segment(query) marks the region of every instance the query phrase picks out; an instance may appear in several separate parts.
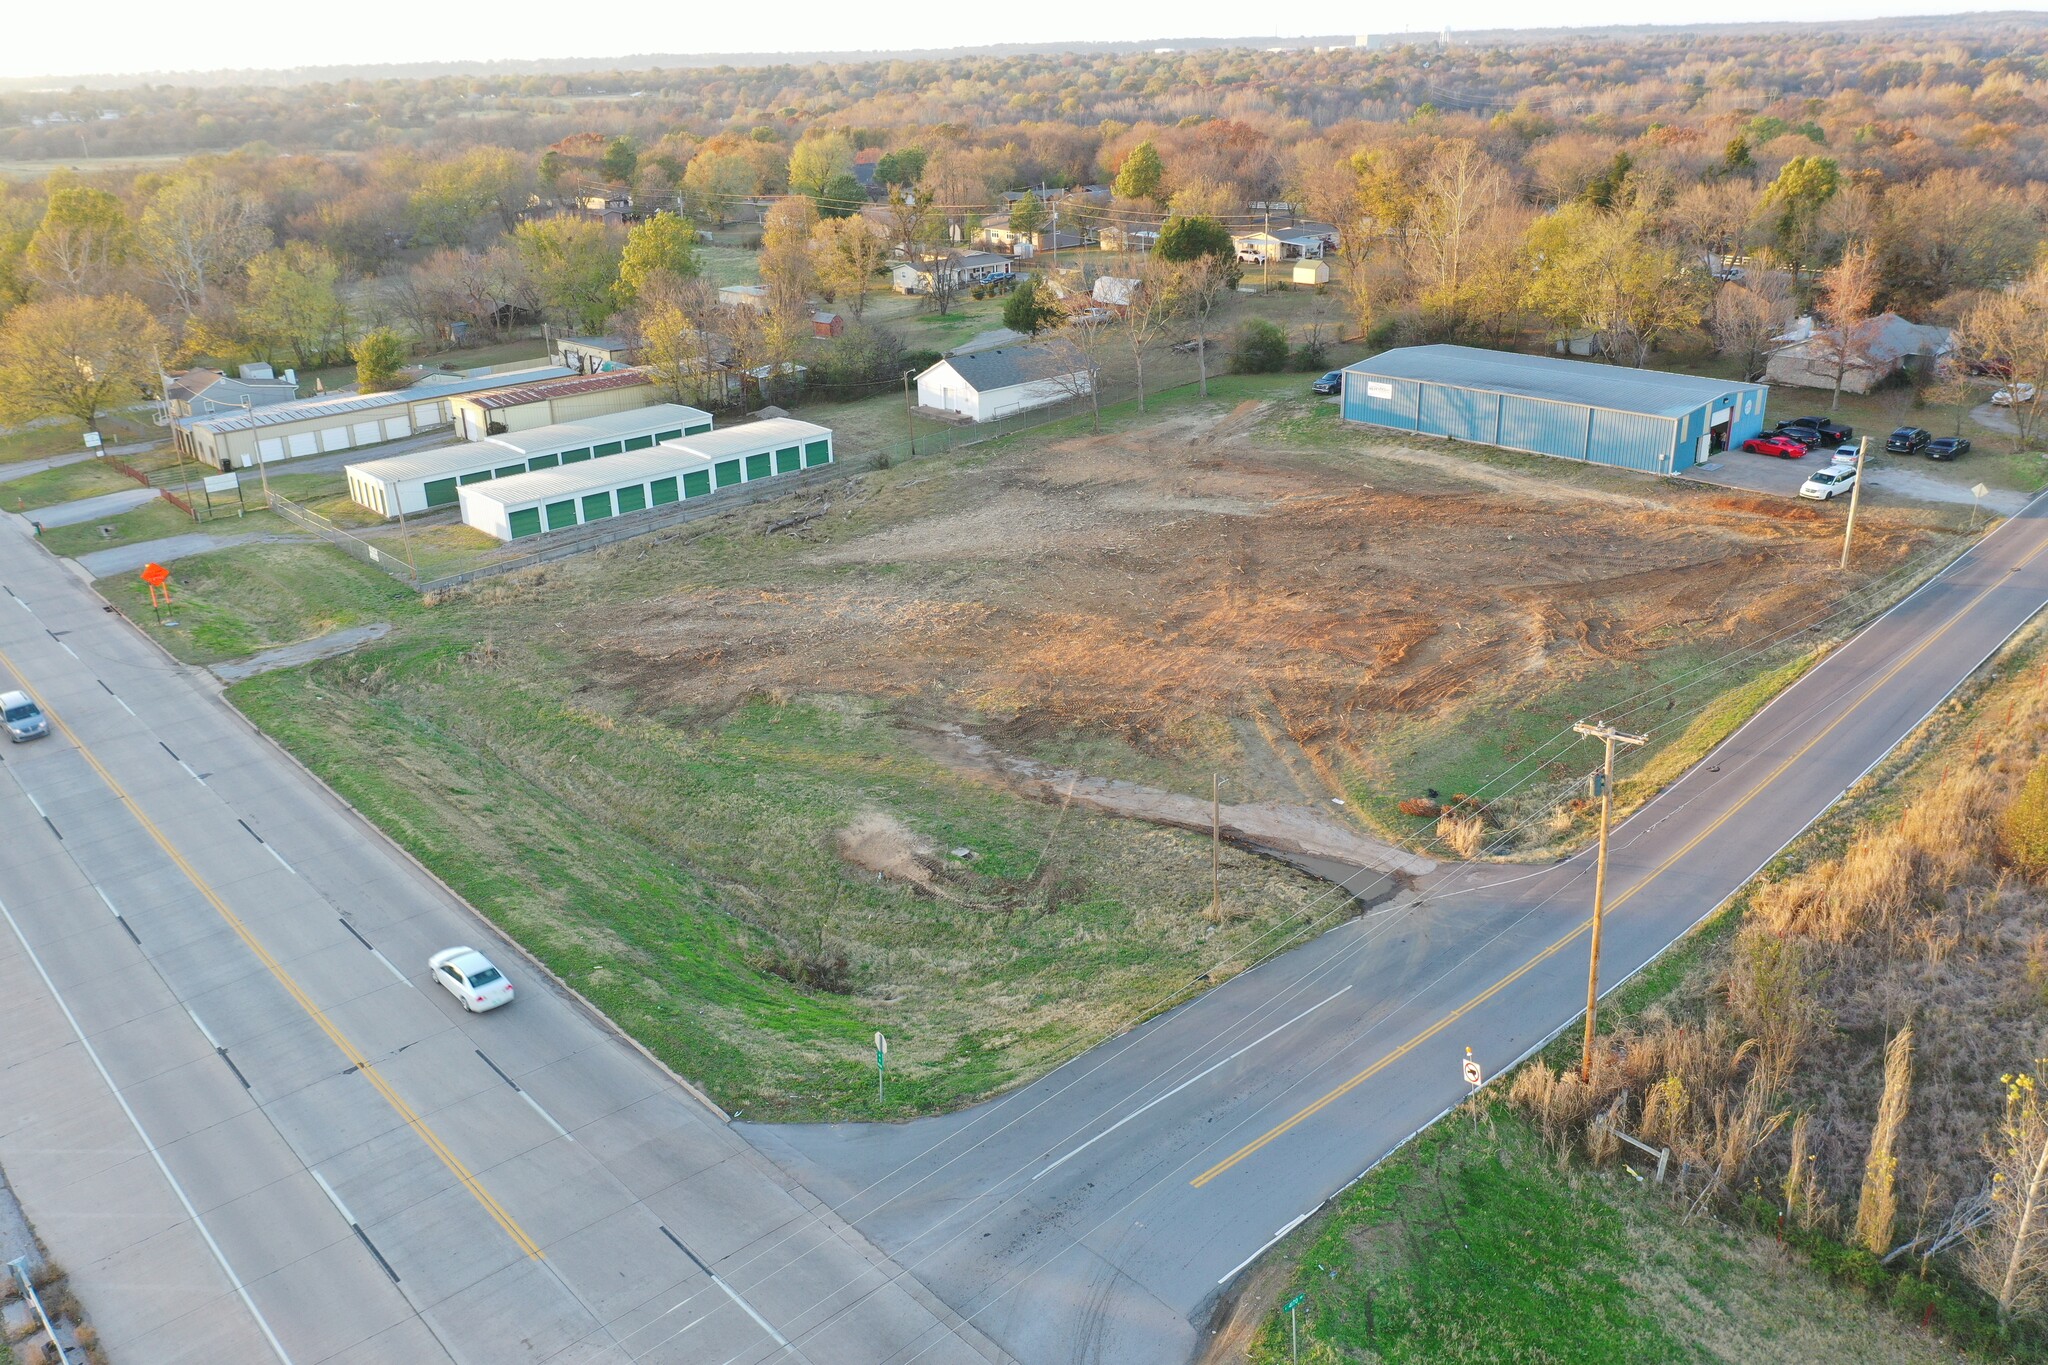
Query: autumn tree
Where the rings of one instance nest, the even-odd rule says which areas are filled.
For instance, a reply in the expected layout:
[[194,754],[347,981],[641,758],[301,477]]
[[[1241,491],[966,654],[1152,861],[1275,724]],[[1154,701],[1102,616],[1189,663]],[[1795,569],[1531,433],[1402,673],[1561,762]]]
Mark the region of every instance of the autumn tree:
[[1149,139],[1138,144],[1123,159],[1114,181],[1114,192],[1119,199],[1153,201],[1160,200],[1164,178],[1164,165],[1155,144]]
[[247,294],[239,313],[249,343],[268,357],[288,352],[300,368],[327,362],[343,350],[348,328],[348,312],[340,291],[340,266],[327,251],[302,242],[291,242],[281,249],[264,252],[249,263]]
[[731,221],[734,202],[757,192],[760,172],[756,162],[742,151],[713,139],[693,157],[683,173],[684,195],[699,219],[715,224]]
[[1811,263],[1813,238],[1821,210],[1840,190],[1841,180],[1837,162],[1831,158],[1803,154],[1788,161],[1763,196],[1762,207],[1774,244],[1796,275]]
[[587,219],[563,217],[522,223],[513,236],[514,247],[541,304],[557,321],[595,331],[602,327],[612,307],[614,285],[618,278],[622,241],[617,230]]
[[640,296],[635,321],[642,359],[657,386],[672,402],[722,405],[725,399],[723,372],[718,366],[717,339],[709,327],[718,310],[715,292],[703,279],[677,279],[657,278]]
[[1700,326],[1708,306],[1711,281],[1702,268],[1678,249],[1659,242],[1646,215],[1634,210],[1604,210],[1582,199],[1538,219],[1526,239],[1529,262],[1526,302],[1559,328],[1585,327],[1597,332],[1606,355],[1641,368],[1662,339]]
[[27,274],[46,289],[75,295],[97,293],[111,286],[117,269],[127,261],[132,241],[131,229],[119,200],[105,190],[59,183],[49,190],[47,209],[26,250]]
[[812,249],[813,235],[820,220],[814,206],[807,198],[791,197],[778,201],[765,216],[759,260],[762,280],[770,291],[770,309],[788,309],[807,304],[819,286]]
[[1185,311],[1195,324],[1200,394],[1208,396],[1207,346],[1208,330],[1212,316],[1224,295],[1236,285],[1239,273],[1234,240],[1221,222],[1209,216],[1171,217],[1162,225],[1154,252],[1156,258],[1175,267],[1174,285],[1184,302]]
[[1784,272],[1759,268],[1751,270],[1742,280],[1725,282],[1715,291],[1707,325],[1718,353],[1740,359],[1744,379],[1753,382],[1762,378],[1773,341],[1787,330],[1794,313],[1789,275]]
[[637,169],[639,160],[638,145],[632,137],[620,136],[612,139],[606,146],[603,154],[599,161],[598,169],[608,182],[621,185],[630,184]]
[[893,188],[906,188],[914,186],[922,180],[927,162],[927,154],[922,148],[906,147],[884,154],[876,163],[875,179],[882,185]]
[[874,277],[887,260],[887,248],[880,227],[865,217],[856,215],[847,217],[822,217],[812,230],[813,268],[819,287],[836,301],[844,303],[855,318],[861,318]]
[[854,165],[854,149],[849,138],[843,133],[824,131],[800,139],[790,153],[787,176],[790,192],[815,199],[823,195],[835,177],[844,176],[851,179]]
[[378,328],[367,333],[356,341],[350,349],[350,354],[356,365],[358,391],[367,394],[400,387],[399,372],[406,358],[408,349],[404,338],[388,328]]
[[[2044,263],[2011,288],[1984,294],[1965,312],[1956,331],[1961,353],[1983,364],[1997,367],[2011,386],[2028,385],[2039,391],[2048,390],[2048,265]],[[2027,450],[2034,442],[2043,402],[2017,403],[2006,409],[2013,424],[2016,449]]]
[[1464,326],[1480,308],[1474,289],[1475,267],[1481,254],[1499,243],[1496,235],[1490,241],[1488,227],[1510,200],[1512,189],[1504,170],[1469,139],[1448,139],[1433,148],[1416,187],[1412,204],[1403,207],[1406,236],[1422,307],[1441,324],[1454,328]]
[[111,408],[140,399],[154,387],[169,337],[141,303],[129,295],[93,297],[60,294],[19,306],[0,319],[0,419],[26,421],[54,414],[69,415],[96,431],[99,418]]
[[180,176],[159,189],[141,215],[135,231],[136,251],[150,277],[162,288],[174,306],[187,317],[205,306],[213,289],[241,272],[248,262],[273,243],[262,202],[255,194],[235,190],[208,177]]
[[694,277],[699,270],[696,248],[697,229],[689,220],[664,211],[642,220],[628,228],[621,254],[614,291],[615,304],[621,309],[629,309],[656,273],[679,279]]

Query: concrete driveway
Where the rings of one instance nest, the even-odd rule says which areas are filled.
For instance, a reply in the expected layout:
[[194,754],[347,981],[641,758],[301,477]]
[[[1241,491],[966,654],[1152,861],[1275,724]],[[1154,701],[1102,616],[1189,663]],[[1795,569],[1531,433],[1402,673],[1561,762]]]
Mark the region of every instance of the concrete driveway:
[[[1913,501],[1968,506],[1974,501],[1969,487],[1977,481],[1967,476],[1970,454],[1954,464],[1942,465],[1919,456],[1896,455],[1874,450],[1870,453],[1865,497],[1879,496],[1886,501]],[[1830,453],[1824,447],[1794,461],[1739,451],[1722,452],[1706,464],[1685,472],[1681,477],[1729,488],[1784,497],[1796,497],[1801,484],[1816,470],[1827,466]],[[2030,495],[2020,490],[1992,489],[1977,505],[1999,515],[2012,515],[2028,502]]]
[[138,487],[25,511],[23,516],[46,527],[66,526],[119,515],[157,499],[158,491],[152,488]]

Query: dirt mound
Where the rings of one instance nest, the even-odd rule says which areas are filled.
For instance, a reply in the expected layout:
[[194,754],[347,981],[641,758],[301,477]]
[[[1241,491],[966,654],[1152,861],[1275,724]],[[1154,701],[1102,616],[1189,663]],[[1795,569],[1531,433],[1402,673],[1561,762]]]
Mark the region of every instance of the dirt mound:
[[837,834],[836,846],[839,857],[852,866],[937,894],[935,869],[941,866],[936,860],[937,848],[913,833],[897,819],[879,810],[862,813]]

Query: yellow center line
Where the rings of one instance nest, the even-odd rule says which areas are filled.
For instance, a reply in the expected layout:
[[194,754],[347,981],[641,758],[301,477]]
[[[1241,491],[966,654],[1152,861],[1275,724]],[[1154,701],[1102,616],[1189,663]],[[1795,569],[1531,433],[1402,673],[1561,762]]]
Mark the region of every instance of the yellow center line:
[[[1585,933],[1592,923],[1589,916],[1546,948],[1413,1037],[1195,1177],[1190,1183],[1195,1189],[1203,1187],[1326,1108],[1490,1000]],[[1828,724],[1751,788],[1742,798],[1607,906],[1607,913],[1613,913],[1705,841],[1854,714],[1861,705],[1942,638],[2003,581],[2003,575],[1961,606],[1942,627],[1871,682]],[[2007,573],[2023,568],[2048,548],[2045,540]]]
[[395,1090],[357,1046],[306,993],[79,737],[43,698],[4,650],[0,650],[0,663],[13,675],[157,844],[300,1007],[466,1189],[530,1259],[541,1259],[544,1253],[437,1134]]

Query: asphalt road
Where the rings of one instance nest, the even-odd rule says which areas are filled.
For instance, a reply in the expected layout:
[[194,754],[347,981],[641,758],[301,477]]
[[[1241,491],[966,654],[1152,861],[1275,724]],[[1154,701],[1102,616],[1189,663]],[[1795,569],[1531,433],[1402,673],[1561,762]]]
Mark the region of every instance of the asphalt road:
[[[1195,1354],[1218,1301],[1261,1252],[1359,1174],[1465,1098],[1460,1066],[1468,1046],[1488,1077],[1526,1055],[1583,1013],[1591,883],[1591,852],[1548,866],[1457,865],[1426,878],[1419,894],[1336,929],[1089,1053],[1020,1092],[965,1113],[913,1124],[746,1128],[745,1133],[971,1321],[1028,1365],[1177,1365]],[[1610,858],[1610,912],[1603,940],[1603,985],[1611,989],[1719,906],[1899,742],[2048,600],[2048,503],[2040,501],[1820,664],[1691,772],[1615,830]],[[746,1262],[758,1274],[803,1264],[798,1242],[764,1239]],[[889,1358],[893,1365],[934,1358],[915,1349]]]
[[[938,1340],[928,1358],[967,1362],[1001,1358],[936,1300],[571,997],[550,988],[507,944],[244,724],[195,671],[170,664],[7,517],[0,518],[0,687],[30,686],[58,724],[50,738],[0,750],[0,1163],[117,1360],[143,1362],[652,1362],[880,1362]],[[508,970],[520,998],[491,1015],[469,1016],[426,976],[427,955],[453,943],[477,944]],[[750,1253],[767,1238],[806,1250],[801,1264],[770,1270]]]

